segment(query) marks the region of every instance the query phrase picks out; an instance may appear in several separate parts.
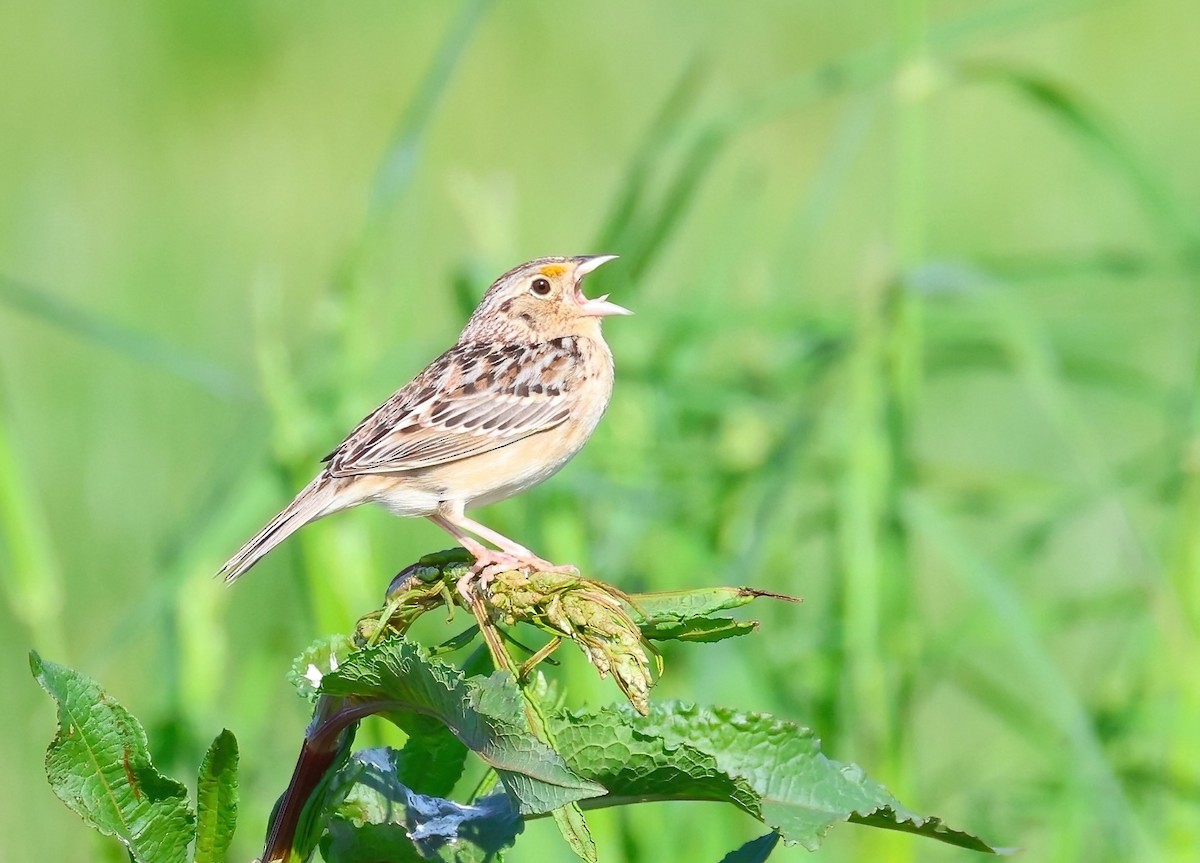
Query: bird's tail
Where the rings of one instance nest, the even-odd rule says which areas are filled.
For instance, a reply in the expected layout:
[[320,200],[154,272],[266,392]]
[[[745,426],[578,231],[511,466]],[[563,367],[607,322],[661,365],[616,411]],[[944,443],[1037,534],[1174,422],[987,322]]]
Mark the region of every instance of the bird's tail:
[[337,501],[338,481],[322,473],[302,490],[287,507],[278,514],[252,538],[217,572],[229,584],[242,575],[276,546],[304,525],[342,508]]

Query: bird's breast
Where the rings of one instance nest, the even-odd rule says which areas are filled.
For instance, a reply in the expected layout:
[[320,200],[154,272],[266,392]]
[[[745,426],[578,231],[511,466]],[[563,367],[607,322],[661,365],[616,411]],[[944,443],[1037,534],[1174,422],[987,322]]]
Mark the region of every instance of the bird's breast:
[[556,473],[577,454],[591,436],[605,411],[612,393],[613,371],[611,355],[602,341],[581,372],[564,391],[570,401],[570,414],[563,423],[489,452],[442,467],[454,478],[447,484],[465,491],[461,498],[467,507],[484,505],[511,497],[536,485]]
[[428,515],[442,501],[460,502],[466,507],[480,506],[508,498],[537,485],[561,469],[587,442],[605,411],[612,393],[613,369],[611,353],[602,341],[580,338],[571,347],[581,353],[569,375],[554,380],[554,386],[568,411],[567,419],[555,426],[490,450],[445,463],[386,475],[373,499],[399,515]]

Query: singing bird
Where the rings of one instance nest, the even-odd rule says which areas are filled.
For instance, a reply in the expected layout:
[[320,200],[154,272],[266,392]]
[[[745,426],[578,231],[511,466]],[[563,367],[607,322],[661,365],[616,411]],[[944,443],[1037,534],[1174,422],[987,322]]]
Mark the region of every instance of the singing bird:
[[613,358],[600,330],[603,317],[632,313],[602,296],[588,300],[579,286],[584,276],[617,256],[544,257],[521,265],[502,275],[486,292],[454,345],[369,415],[325,459],[320,473],[277,515],[223,566],[219,574],[231,583],[299,528],[324,516],[365,503],[378,503],[400,517],[426,517],[452,535],[474,558],[471,583],[485,583],[492,574],[511,568],[562,570],[521,545],[465,516],[466,509],[506,499],[542,482],[563,467],[589,439],[609,403],[613,382]]

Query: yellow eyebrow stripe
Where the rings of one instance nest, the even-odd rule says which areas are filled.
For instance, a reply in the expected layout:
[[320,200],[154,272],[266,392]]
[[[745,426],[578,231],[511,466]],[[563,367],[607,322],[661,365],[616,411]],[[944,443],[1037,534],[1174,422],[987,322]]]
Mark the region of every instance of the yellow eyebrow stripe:
[[559,264],[552,264],[541,267],[539,271],[542,275],[552,278],[558,277],[562,275],[566,272],[566,267]]

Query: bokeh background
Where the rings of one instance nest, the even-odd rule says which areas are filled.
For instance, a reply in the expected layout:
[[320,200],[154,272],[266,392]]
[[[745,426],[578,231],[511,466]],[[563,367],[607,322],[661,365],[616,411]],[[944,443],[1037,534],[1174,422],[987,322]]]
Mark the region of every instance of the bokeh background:
[[[1200,319],[1200,8],[1192,1],[953,0],[588,3],[13,1],[0,6],[0,686],[2,694],[0,861],[121,859],[54,799],[41,773],[54,712],[27,672],[28,649],[89,672],[146,722],[159,766],[190,783],[203,748],[226,725],[242,743],[244,797],[236,860],[257,854],[268,809],[289,776],[308,711],[283,679],[289,660],[317,635],[347,630],[402,564],[448,543],[436,527],[361,509],[308,528],[230,591],[211,579],[221,561],[288,499],[353,423],[449,344],[491,278],[539,254],[620,253],[589,285],[639,312],[607,325],[619,375],[610,413],[586,451],[551,483],[482,514],[498,530],[629,590],[742,583],[804,596],[804,605],[755,608],[764,625],[754,638],[671,651],[657,695],[765,710],[814,726],[832,757],[857,762],[911,806],[1041,861],[1192,860],[1200,833],[1200,370],[1196,329]],[[731,808],[679,803],[591,817],[604,861],[713,861],[761,829]],[[820,860],[959,861],[975,855],[910,837],[849,826],[832,831]],[[576,704],[606,704],[620,695],[565,652],[560,674]],[[548,821],[529,826],[512,860],[571,859]]]

